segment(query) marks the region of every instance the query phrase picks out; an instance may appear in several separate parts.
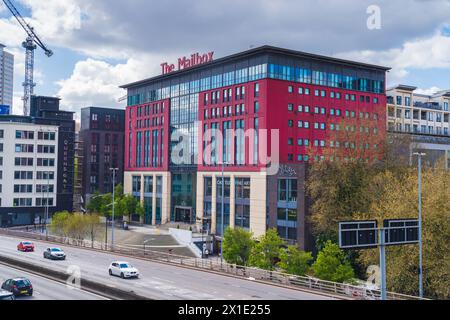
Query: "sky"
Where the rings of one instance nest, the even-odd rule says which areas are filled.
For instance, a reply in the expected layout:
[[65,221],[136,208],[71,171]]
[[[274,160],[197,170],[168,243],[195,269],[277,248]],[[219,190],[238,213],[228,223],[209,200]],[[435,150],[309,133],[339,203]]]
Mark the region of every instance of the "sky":
[[[41,95],[60,96],[63,109],[77,112],[87,106],[125,108],[125,101],[117,101],[127,93],[118,86],[160,74],[162,62],[176,62],[178,57],[193,53],[214,51],[217,58],[266,44],[297,50],[391,67],[388,77],[388,87],[400,84],[416,85],[421,93],[429,93],[450,88],[450,0],[190,0],[126,0],[11,0],[44,43],[55,53],[50,59],[38,48],[35,59],[35,93]],[[14,114],[21,114],[24,76],[24,51],[20,45],[26,36],[23,30],[0,0],[0,43],[7,46],[6,50],[15,55]]]

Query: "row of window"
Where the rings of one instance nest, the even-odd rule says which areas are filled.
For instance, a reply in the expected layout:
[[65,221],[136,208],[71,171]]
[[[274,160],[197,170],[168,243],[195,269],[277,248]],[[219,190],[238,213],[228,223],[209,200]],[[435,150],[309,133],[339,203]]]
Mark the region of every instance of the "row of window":
[[[308,106],[298,105],[297,110],[298,113],[307,113],[314,114],[327,115],[327,108],[315,106],[313,110]],[[329,111],[329,115],[334,116],[342,116],[342,109],[330,108]],[[345,110],[345,118],[356,118],[357,112],[355,111]],[[370,120],[370,112],[359,112],[359,119],[365,119]],[[288,104],[288,111],[290,112],[294,111],[294,104]],[[373,113],[372,120],[378,120],[379,118],[378,113]]]
[[[33,199],[31,198],[14,198],[13,201],[13,206],[16,207],[32,207]],[[37,207],[48,206],[53,206],[54,204],[54,199],[52,198],[36,198],[35,202]]]
[[[34,140],[34,136],[35,136],[33,131],[16,130],[16,139],[29,140]],[[56,141],[56,133],[54,132],[38,132],[38,140]]]
[[[15,166],[33,166],[34,164],[34,159],[32,158],[21,158],[17,157],[16,159],[15,157]],[[54,167],[56,159],[38,158],[37,160],[37,166],[46,167]]]
[[[34,145],[26,144],[16,144],[15,147],[15,152],[18,153],[34,153]],[[55,154],[56,147],[51,145],[38,145],[38,153],[51,154]]]
[[[154,115],[165,112],[165,105],[163,101],[162,103],[158,103],[150,105],[142,106],[136,108],[136,116],[139,117]],[[129,113],[129,118],[131,119],[133,114],[133,110],[134,109],[130,108]]]
[[[234,109],[234,113],[233,111],[233,107],[231,106],[226,106],[222,108],[213,108],[209,110],[208,109],[204,110],[204,119],[213,119],[223,117],[227,117],[244,115],[246,113],[246,109],[245,104],[238,104],[240,105],[235,105]],[[254,111],[256,114],[259,110],[259,103],[255,101],[255,105]]]
[[[164,120],[165,122],[164,116],[160,116],[162,117],[155,117],[150,119],[138,120],[136,122],[136,127],[137,129],[155,127],[164,125]],[[130,120],[129,125],[130,131],[132,128],[132,124]]]
[[[210,93],[212,94],[206,93],[204,96],[204,104],[206,107],[209,103],[213,105],[222,102],[224,103],[231,102],[233,97],[233,90],[231,89],[226,89],[222,91],[223,95],[222,94],[223,99],[221,101],[221,91],[214,91]],[[246,90],[245,86],[240,86],[235,88],[234,95],[234,100],[236,101],[245,99],[246,91]],[[255,85],[255,94],[256,92],[259,96],[259,85]],[[211,97],[211,99],[209,102],[209,97]]]
[[[341,160],[345,162],[350,162],[348,161],[354,162],[358,160],[359,161],[363,161],[367,163],[369,163],[370,159],[369,157],[363,159],[351,157],[347,157],[331,156],[328,157],[323,155],[316,155],[312,158],[315,162],[322,161],[326,161],[324,160],[328,159],[333,162],[333,161],[340,162]],[[300,154],[296,156],[299,163],[308,162],[311,160],[311,156],[304,154]],[[293,162],[294,160],[294,155],[292,154],[288,154],[288,161]]]
[[[328,95],[327,96],[327,91],[325,90],[314,89],[314,95],[315,97],[319,97],[326,98]],[[311,91],[309,88],[299,87],[297,91],[299,95],[311,95]],[[333,99],[341,100],[342,96],[341,92],[329,91],[329,97]],[[356,101],[356,95],[347,93],[344,96],[344,97],[346,101]],[[370,96],[360,95],[360,102],[365,103],[369,103],[372,101]],[[294,93],[295,90],[293,86],[289,85],[288,88],[288,93]],[[373,99],[373,103],[376,104],[380,101],[378,97],[374,97]]]
[[419,128],[419,125],[404,124],[398,123],[394,125],[394,123],[389,123],[388,127],[389,131],[395,131],[412,133],[423,134],[442,135],[446,135],[446,136],[450,135],[450,131],[448,127],[441,128],[443,127],[438,127],[422,125]]
[[[140,196],[141,190],[141,183],[142,179],[141,176],[133,176],[132,179],[132,192],[135,194],[139,194]],[[144,194],[147,193],[153,193],[153,185],[154,177],[152,176],[144,176]],[[156,176],[156,194],[161,197],[162,193],[163,177],[161,176]]]
[[[404,110],[400,108],[396,110],[395,116],[400,119],[402,118],[406,119],[410,119],[427,121],[431,121],[431,122],[435,121],[439,123],[442,122],[448,123],[450,120],[450,114],[444,114],[440,112],[431,112],[415,110],[407,109]],[[394,117],[394,108],[390,107],[388,110],[388,117]]]
[[[15,171],[14,174],[14,179],[17,180],[33,180],[34,172],[32,171]],[[40,171],[36,172],[36,179],[39,180],[54,180],[55,174],[54,172],[43,171]]]
[[[216,201],[216,229],[218,234],[222,234],[222,227],[224,231],[228,225],[229,227],[230,215],[230,193],[231,179],[228,177],[216,179],[217,190],[216,195],[217,201],[212,198],[212,177],[204,177],[204,195],[205,199],[204,204],[204,217],[211,217],[212,213],[212,201]],[[250,178],[235,178],[235,226],[247,229],[250,229],[250,193],[251,185]],[[223,209],[224,215],[224,220],[222,223],[222,193],[224,197],[223,201],[224,205]],[[224,186],[223,193],[222,192],[222,186]]]
[[[258,65],[215,74],[210,70],[200,73],[194,73],[192,80],[181,83],[176,83],[163,87],[161,82],[137,89],[133,89],[128,97],[128,106],[138,105],[147,102],[157,101],[169,98],[196,93],[258,80],[266,78],[276,79],[302,83],[319,85],[350,90],[358,90],[364,92],[371,92],[380,94],[384,93],[384,81],[364,78],[359,78],[356,73],[349,70],[344,73],[338,73],[317,71],[310,68],[278,65],[265,63]],[[385,76],[381,70],[376,77],[380,79]]]
[[[33,193],[33,185],[20,184],[16,184],[15,186],[14,184],[14,193]],[[46,184],[45,185],[41,184],[37,184],[35,190],[36,193],[44,193],[42,192],[48,193],[46,192],[53,193],[54,191],[54,185],[50,185]]]
[[[449,111],[449,103],[444,101],[442,105],[441,105],[437,102],[414,102],[414,106],[421,107],[426,107],[424,108],[430,107],[434,109],[441,109],[445,111]],[[411,106],[411,97],[408,97],[396,96],[396,105],[401,106],[403,105],[409,107]],[[389,95],[388,99],[388,103],[393,103],[393,97]]]

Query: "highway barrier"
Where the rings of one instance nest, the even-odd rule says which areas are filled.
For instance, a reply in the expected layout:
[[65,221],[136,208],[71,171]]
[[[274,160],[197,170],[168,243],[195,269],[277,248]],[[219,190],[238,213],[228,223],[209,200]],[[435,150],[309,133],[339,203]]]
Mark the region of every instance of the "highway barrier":
[[[102,243],[67,238],[27,232],[15,229],[0,229],[0,235],[4,235],[22,238],[45,241],[67,245],[110,252],[127,256],[131,256],[152,261],[166,263],[198,270],[217,273],[265,283],[305,291],[345,298],[367,300],[381,300],[381,292],[378,290],[372,290],[364,286],[360,286],[326,281],[307,276],[297,276],[275,271],[269,271],[255,268],[229,264],[216,259],[206,259],[187,257],[164,252],[146,250],[145,245],[141,248],[116,245],[113,251]],[[388,292],[388,300],[426,300],[418,297]]]

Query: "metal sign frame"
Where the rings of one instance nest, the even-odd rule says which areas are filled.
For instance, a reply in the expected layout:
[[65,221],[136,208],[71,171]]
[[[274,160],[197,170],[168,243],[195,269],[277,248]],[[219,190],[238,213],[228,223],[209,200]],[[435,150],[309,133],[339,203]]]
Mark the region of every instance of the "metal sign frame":
[[[419,244],[419,223],[418,219],[389,219],[383,221],[383,231],[385,234],[385,245],[388,246],[400,245],[415,244]],[[403,241],[395,241],[390,239],[395,236],[399,236],[403,238]],[[396,226],[392,224],[402,224]],[[413,237],[413,240],[410,239]]]
[[[377,220],[369,220],[365,221],[345,221],[339,223],[339,244],[340,248],[345,249],[356,249],[375,248],[379,245],[378,232],[378,224]],[[353,237],[356,244],[354,245],[344,245],[343,233],[352,233],[350,237]],[[360,238],[367,236],[367,232],[372,239],[373,237],[373,241],[369,243]]]

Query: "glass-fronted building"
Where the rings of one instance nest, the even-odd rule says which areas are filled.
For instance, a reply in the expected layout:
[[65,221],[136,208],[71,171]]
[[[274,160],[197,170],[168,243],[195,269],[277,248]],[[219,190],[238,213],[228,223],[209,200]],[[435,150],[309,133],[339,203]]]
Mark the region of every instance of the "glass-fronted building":
[[[343,118],[363,114],[372,120],[372,131],[382,135],[385,130],[385,81],[387,68],[268,46],[263,46],[190,68],[125,85],[128,92],[126,119],[125,191],[137,194],[152,213],[159,209],[160,215],[147,220],[152,223],[183,222],[205,228],[219,238],[226,227],[242,227],[250,230],[257,236],[264,234],[268,228],[276,228],[282,237],[304,248],[308,246],[307,206],[304,191],[305,168],[310,161],[317,160],[308,153],[309,146],[317,146],[317,158],[322,157],[322,149],[330,147],[329,134]],[[144,185],[136,193],[133,181],[139,178],[142,184],[145,179],[152,179],[155,189],[157,179],[161,181],[159,198],[143,192]],[[279,169],[272,173],[270,159],[276,155],[279,163]]]

